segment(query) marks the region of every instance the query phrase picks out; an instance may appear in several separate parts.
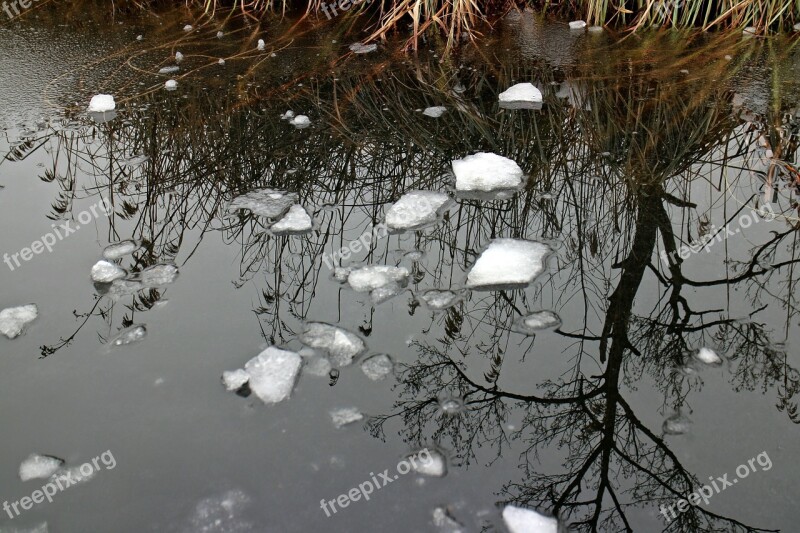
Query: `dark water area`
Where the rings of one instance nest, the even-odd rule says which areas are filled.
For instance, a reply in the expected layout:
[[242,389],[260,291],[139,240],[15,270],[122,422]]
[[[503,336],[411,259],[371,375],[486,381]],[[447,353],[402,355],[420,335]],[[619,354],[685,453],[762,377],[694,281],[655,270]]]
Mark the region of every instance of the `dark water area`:
[[[800,442],[798,326],[800,53],[797,39],[659,32],[628,36],[579,31],[523,13],[506,16],[489,34],[449,55],[434,36],[409,55],[397,51],[406,35],[361,55],[348,51],[363,36],[342,19],[313,24],[288,18],[258,25],[238,17],[198,23],[184,11],[154,15],[63,12],[51,7],[0,29],[0,310],[35,304],[37,317],[16,334],[0,336],[0,501],[19,505],[0,512],[0,532],[85,532],[553,531],[510,524],[509,505],[555,516],[568,531],[797,531]],[[458,191],[451,163],[482,151],[515,161],[525,174],[524,186],[496,193]],[[93,461],[91,477],[24,508],[20,503],[63,473]],[[544,100],[536,109],[504,109],[497,95],[523,81],[537,86]],[[125,278],[94,284],[90,274],[109,244],[135,240],[133,252],[107,259]],[[301,367],[268,370],[261,390],[247,363],[272,346]],[[113,94],[117,110],[102,117],[86,113],[92,95]],[[431,212],[404,194],[421,189],[446,202]],[[227,390],[220,377],[238,369],[251,382],[236,392]],[[410,457],[426,449],[433,459],[405,473]],[[548,254],[516,256],[512,246],[535,246]],[[287,110],[311,123],[291,125]],[[503,177],[493,162],[484,179]],[[398,217],[412,226],[383,228]]]

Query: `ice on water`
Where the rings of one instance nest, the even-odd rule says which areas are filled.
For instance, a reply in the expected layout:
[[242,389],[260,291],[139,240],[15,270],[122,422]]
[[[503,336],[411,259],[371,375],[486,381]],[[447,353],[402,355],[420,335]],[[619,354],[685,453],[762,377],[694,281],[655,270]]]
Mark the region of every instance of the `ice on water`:
[[260,354],[246,363],[245,370],[250,377],[249,384],[251,391],[266,404],[277,403],[289,398],[297,380],[302,364],[302,358],[297,353],[277,348],[273,346],[266,349]]
[[370,265],[359,268],[353,269],[348,276],[348,283],[356,292],[368,292],[383,288],[390,288],[396,286],[403,286],[407,283],[410,273],[407,268],[382,265]]
[[10,339],[14,339],[22,333],[28,324],[34,321],[38,316],[38,307],[34,304],[30,304],[21,306],[9,308],[0,311],[0,332]]
[[378,354],[365,359],[361,364],[361,368],[364,374],[372,381],[379,381],[384,379],[394,371],[394,365],[392,360],[387,354]]
[[718,365],[723,362],[722,358],[714,351],[706,347],[702,347],[697,351],[695,352],[694,357],[703,363],[710,365]]
[[405,194],[389,208],[386,214],[386,225],[390,228],[396,230],[405,230],[418,229],[437,222],[442,213],[451,201],[447,194],[433,191],[412,191]]
[[542,92],[531,83],[526,82],[514,85],[498,95],[500,103],[543,103]]
[[289,210],[286,215],[269,228],[272,232],[277,234],[288,233],[303,233],[312,230],[312,219],[306,210],[300,204],[294,204]]
[[250,533],[258,530],[255,524],[242,517],[246,509],[251,503],[251,498],[241,490],[233,489],[216,496],[204,499],[197,504],[185,527],[180,530],[181,533]]
[[569,22],[569,25],[570,29],[574,30],[578,30],[586,28],[587,24],[585,21],[581,20],[575,20],[577,21],[573,21]]
[[306,359],[304,370],[303,373],[318,377],[326,377],[331,373],[332,366],[329,360],[323,357],[314,356]]
[[179,71],[180,67],[176,65],[172,66],[168,66],[164,67],[159,70],[159,74],[171,74]]
[[272,219],[277,219],[286,213],[291,207],[297,203],[297,194],[284,191],[270,189],[266,188],[252,191],[236,198],[232,201],[228,208],[229,213],[241,209],[247,209],[256,215],[266,217]]
[[461,191],[477,191],[490,192],[498,190],[520,188],[524,183],[524,177],[522,169],[512,160],[493,153],[480,152],[452,162],[452,168],[456,178],[456,190]]
[[553,251],[548,245],[535,241],[517,239],[501,238],[492,241],[479,257],[468,274],[466,285],[470,288],[484,288],[525,285],[530,283],[545,270],[545,258]]
[[502,513],[503,520],[510,533],[558,533],[558,522],[557,518],[545,515],[533,510],[509,505],[505,507]]
[[453,518],[445,507],[436,507],[433,512],[433,523],[434,525],[440,533],[466,533],[467,529],[454,518]]
[[177,278],[179,274],[179,270],[175,265],[169,264],[159,264],[150,266],[132,277],[132,280],[137,281],[145,288],[159,287],[173,283]]
[[88,107],[88,112],[102,113],[115,110],[115,101],[113,95],[101,94],[93,96]]
[[62,468],[65,462],[64,460],[55,457],[33,453],[20,464],[19,471],[19,479],[24,482],[33,479],[44,479],[50,477]]
[[446,475],[447,471],[447,460],[444,455],[436,450],[428,449],[428,453],[419,453],[425,450],[421,450],[410,455],[409,458],[413,457],[414,461],[409,461],[413,470],[418,473],[423,475],[435,477],[442,477]]
[[224,371],[222,375],[222,380],[226,390],[233,392],[237,391],[250,381],[250,375],[243,369],[239,369],[232,371]]
[[91,279],[98,283],[110,283],[116,280],[121,279],[127,276],[127,272],[115,264],[105,260],[100,260],[91,268]]
[[372,52],[377,49],[377,44],[371,44],[365,45],[359,42],[350,45],[349,49],[356,54],[362,54]]
[[330,415],[333,423],[337,429],[349,424],[355,423],[364,419],[364,415],[355,407],[346,407],[344,408],[337,408],[330,411]]
[[426,108],[423,112],[424,115],[433,118],[438,118],[442,116],[447,110],[447,108],[443,106],[434,106]]
[[366,346],[363,340],[353,333],[339,327],[320,322],[308,322],[299,338],[304,345],[325,351],[331,359],[332,363],[338,366],[346,366],[352,363],[353,359],[365,351]]
[[686,417],[678,413],[667,418],[662,425],[662,429],[665,434],[672,435],[679,435],[687,433],[690,429],[691,425],[691,421]]
[[522,334],[531,335],[542,330],[555,328],[561,325],[561,320],[558,314],[552,311],[546,310],[541,310],[518,318],[512,326],[512,330]]
[[421,298],[429,309],[437,311],[449,308],[458,303],[462,299],[458,293],[448,290],[443,290],[433,289],[427,291],[421,295]]
[[133,325],[122,330],[107,343],[111,347],[116,347],[130,344],[141,341],[147,336],[146,325]]
[[311,123],[310,119],[305,115],[297,115],[290,119],[289,123],[294,126],[298,129],[301,129],[309,127]]
[[110,261],[119,259],[134,252],[140,248],[142,244],[138,241],[132,240],[126,240],[119,242],[110,244],[103,250],[102,254],[104,258]]

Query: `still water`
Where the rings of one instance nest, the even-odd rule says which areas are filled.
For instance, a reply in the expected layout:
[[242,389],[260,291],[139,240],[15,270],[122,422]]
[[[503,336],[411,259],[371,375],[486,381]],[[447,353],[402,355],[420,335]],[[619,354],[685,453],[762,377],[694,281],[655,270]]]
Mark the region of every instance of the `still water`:
[[[0,250],[0,310],[35,303],[37,317],[14,338],[0,337],[0,501],[17,503],[48,483],[48,475],[95,461],[92,476],[34,505],[0,513],[0,532],[105,532],[506,531],[501,512],[510,505],[558,516],[563,527],[578,531],[797,531],[800,440],[797,278],[800,99],[800,49],[796,42],[662,32],[628,37],[578,32],[526,13],[505,17],[492,33],[450,56],[429,39],[416,54],[395,54],[404,37],[361,55],[347,49],[362,36],[343,21],[314,25],[284,18],[259,26],[237,19],[198,23],[184,11],[149,17],[41,10],[22,22],[0,27]],[[517,163],[525,175],[525,186],[497,194],[456,191],[451,162],[478,152],[496,153]],[[255,381],[229,393],[221,380],[273,345],[302,367],[265,392]],[[504,252],[481,268],[483,277],[533,274],[534,280],[477,287],[468,278],[484,250],[503,239],[533,242],[550,253],[517,262]],[[446,194],[440,209],[409,201],[412,229],[380,231],[394,203],[415,189]],[[502,109],[497,94],[520,82],[532,82],[544,95],[540,109]],[[125,278],[93,284],[90,274],[109,244],[133,239],[133,252],[108,259]],[[86,105],[99,92],[115,95],[116,115],[90,117]],[[55,457],[39,459],[40,476],[22,482],[19,467],[33,453]],[[273,224],[295,203],[298,226],[277,232]],[[436,459],[417,470],[404,461],[422,449]],[[286,111],[309,117],[309,127],[293,127]],[[159,74],[179,52],[178,72]],[[355,488],[375,480],[368,499]],[[677,504],[696,491],[696,505]]]

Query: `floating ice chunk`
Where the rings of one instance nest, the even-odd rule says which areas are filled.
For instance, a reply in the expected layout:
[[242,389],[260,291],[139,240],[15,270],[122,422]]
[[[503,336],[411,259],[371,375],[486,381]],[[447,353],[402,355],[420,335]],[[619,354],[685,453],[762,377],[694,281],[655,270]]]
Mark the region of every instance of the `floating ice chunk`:
[[561,320],[558,314],[552,311],[546,310],[532,313],[526,316],[519,317],[512,326],[512,331],[528,335],[532,335],[541,330],[557,328],[561,325]]
[[0,527],[0,533],[48,533],[49,530],[47,522],[43,522],[35,526],[29,527],[16,527],[6,526]]
[[487,288],[507,286],[526,285],[530,283],[545,270],[545,259],[552,250],[548,245],[536,241],[502,238],[492,241],[473,266],[468,275],[466,285],[471,288]]
[[225,59],[221,58],[218,60],[218,64],[221,66],[224,66],[226,63]]
[[141,341],[147,336],[146,325],[133,325],[122,330],[108,342],[108,346],[112,347],[116,347],[130,344]]
[[188,24],[183,27],[183,31],[187,32],[191,32],[193,30],[193,26]]
[[586,28],[587,24],[585,21],[581,20],[575,20],[577,21],[573,21],[569,22],[569,26],[571,30],[578,30]]
[[398,284],[393,284],[377,288],[370,292],[371,301],[374,305],[378,305],[386,301],[387,301],[404,291],[404,285],[402,286]]
[[222,31],[218,31],[216,35],[217,38],[220,39],[224,37],[224,32]]
[[258,42],[257,46],[257,50],[262,51],[264,51],[266,47],[265,42],[263,39],[259,39]]
[[336,326],[320,322],[308,322],[299,338],[302,343],[310,347],[324,350],[331,358],[333,363],[339,366],[346,366],[352,363],[353,359],[365,351],[366,346],[363,340],[355,334]]
[[253,214],[273,219],[277,219],[285,214],[293,205],[297,203],[297,194],[271,189],[261,189],[255,190],[234,199],[228,207],[228,211],[232,212],[239,209],[249,209]]
[[714,351],[706,347],[702,347],[696,353],[695,351],[694,357],[698,360],[706,364],[711,365],[718,365],[723,362],[722,358]]
[[326,377],[331,373],[332,366],[329,360],[323,357],[311,357],[307,359],[304,369],[304,372],[317,377]]
[[535,87],[532,83],[527,82],[516,84],[499,94],[499,101],[502,103],[514,103],[518,102],[539,103],[543,102],[542,94],[539,89]]
[[177,66],[167,66],[162,68],[157,72],[160,74],[171,74],[179,71],[181,67]]
[[275,234],[290,233],[303,233],[312,230],[312,221],[310,216],[304,208],[298,204],[294,204],[289,210],[287,214],[276,223],[269,228]]
[[442,116],[447,110],[447,108],[443,106],[436,106],[432,107],[428,107],[423,111],[423,115],[433,118],[438,118]]
[[175,55],[175,59],[176,63],[179,63],[183,61],[184,57],[184,56],[180,51],[176,51]]
[[240,517],[252,501],[247,494],[240,490],[235,489],[226,491],[220,495],[204,499],[197,504],[185,527],[181,529],[179,533],[247,533],[257,531],[255,524]]
[[371,44],[365,45],[359,42],[350,45],[349,49],[356,54],[362,54],[372,52],[377,49],[377,44]]
[[793,26],[794,31],[800,32],[800,23],[798,23]]
[[692,422],[686,417],[678,413],[666,419],[662,425],[662,429],[665,434],[672,435],[679,435],[687,433],[689,430]]
[[466,533],[467,530],[457,521],[451,516],[446,508],[442,507],[436,507],[433,512],[433,523],[440,533]]
[[115,264],[105,260],[100,260],[91,268],[91,279],[98,283],[110,283],[118,279],[124,278],[127,274],[127,272]]
[[331,418],[334,425],[337,429],[349,424],[363,420],[364,416],[357,408],[351,407],[346,408],[339,408],[331,410],[330,413]]
[[291,110],[288,110],[280,116],[281,120],[287,120],[291,119],[295,117],[295,113]]
[[137,35],[137,36],[136,40],[138,41],[142,41],[144,39],[143,35]]
[[294,126],[298,129],[303,129],[309,127],[311,123],[310,119],[304,115],[297,115],[289,120],[289,123]]
[[332,274],[333,279],[341,283],[346,283],[350,273],[352,269],[348,267],[335,267],[333,275]]
[[460,191],[483,191],[488,192],[500,189],[511,189],[518,188],[523,185],[523,170],[512,160],[493,153],[481,152],[452,162],[452,168],[456,178],[456,189]]
[[445,397],[439,399],[439,406],[441,410],[444,414],[449,416],[453,416],[457,415],[461,413],[465,410],[465,405],[464,400],[460,397]]
[[431,450],[426,448],[409,455],[407,459],[414,471],[420,474],[435,477],[442,477],[446,475],[447,471],[447,461],[443,454],[435,450]]
[[145,269],[129,278],[132,281],[138,281],[145,288],[158,287],[173,283],[177,278],[179,274],[179,270],[175,265],[169,264],[156,264]]
[[240,389],[249,382],[250,376],[244,369],[238,369],[233,371],[224,371],[222,375],[222,381],[228,391],[234,392]]
[[588,28],[588,31],[591,33],[602,33],[604,30],[605,29],[601,26],[593,25]]
[[115,110],[115,103],[113,95],[99,94],[94,96],[93,96],[88,107],[88,112],[102,113]]
[[0,333],[11,339],[13,339],[21,334],[29,323],[33,322],[38,316],[38,309],[36,305],[32,304],[22,306],[7,308],[0,312]]
[[410,191],[404,195],[386,211],[386,223],[389,228],[396,230],[412,230],[419,229],[437,222],[442,214],[451,205],[451,199],[447,194],[433,191]]
[[449,308],[457,304],[461,299],[459,294],[449,290],[443,290],[433,289],[425,292],[421,297],[429,309],[437,311]]
[[756,35],[757,31],[758,30],[754,27],[745,27],[743,31],[743,35],[748,37],[751,36]]
[[125,240],[115,243],[109,244],[102,252],[103,257],[108,260],[114,260],[119,259],[136,251],[141,247],[140,241],[132,240]]
[[51,456],[37,454],[32,454],[20,464],[19,471],[19,479],[24,482],[33,479],[42,479],[51,477],[54,474],[64,465],[65,461],[61,459]]
[[178,82],[176,80],[170,79],[165,82],[165,89],[171,91],[172,91],[176,90],[178,86]]
[[545,515],[533,510],[512,506],[510,505],[505,507],[502,513],[504,522],[510,533],[558,533],[558,522],[557,518]]
[[260,354],[246,363],[245,370],[250,376],[249,384],[251,391],[265,403],[277,403],[289,398],[296,382],[302,363],[302,358],[296,353],[280,349],[273,346],[266,349]]
[[123,297],[135,294],[145,288],[140,282],[133,280],[121,279],[113,282],[108,290],[107,295],[114,300],[117,300]]
[[398,267],[382,265],[369,265],[351,271],[348,277],[348,284],[357,292],[367,292],[382,288],[398,285],[404,286],[407,282],[410,272],[404,267]]
[[361,365],[361,368],[364,374],[372,381],[379,381],[384,379],[394,371],[394,365],[390,357],[385,354],[379,354],[370,357],[364,360]]

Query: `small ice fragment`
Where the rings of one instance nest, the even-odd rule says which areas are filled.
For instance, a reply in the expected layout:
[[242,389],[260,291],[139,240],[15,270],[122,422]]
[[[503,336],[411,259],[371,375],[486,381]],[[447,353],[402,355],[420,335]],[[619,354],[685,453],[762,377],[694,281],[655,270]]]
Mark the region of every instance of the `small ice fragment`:
[[266,349],[260,354],[246,363],[245,368],[250,377],[250,390],[265,403],[278,403],[290,397],[302,365],[302,358],[296,353],[280,349],[273,346]]
[[466,88],[461,83],[457,83],[457,84],[453,86],[453,92],[457,94],[461,94],[465,92]]
[[372,52],[377,49],[377,44],[371,44],[365,45],[359,42],[350,45],[349,49],[356,54],[362,54]]
[[421,295],[421,298],[425,303],[429,309],[436,311],[447,309],[457,304],[461,299],[460,295],[450,290],[443,290],[433,289],[427,291]]
[[274,234],[292,233],[301,233],[310,231],[312,228],[312,219],[305,209],[300,204],[294,204],[289,210],[285,216],[269,228]]
[[115,243],[109,244],[102,252],[103,257],[108,260],[114,260],[119,259],[136,251],[141,247],[141,242],[134,240],[125,240]]
[[366,350],[366,345],[360,337],[342,328],[321,322],[308,322],[299,337],[300,342],[310,347],[324,350],[331,358],[333,363],[339,366],[346,366],[352,363],[353,359]]
[[173,283],[177,278],[179,274],[179,270],[175,265],[169,264],[156,264],[145,269],[139,273],[131,277],[131,280],[140,282],[142,286],[148,288],[153,287],[157,287]]
[[127,272],[115,264],[105,260],[100,260],[91,268],[91,279],[98,283],[110,283],[118,279],[124,278],[127,274]]
[[386,211],[386,224],[389,228],[397,230],[412,230],[419,229],[437,222],[443,213],[449,206],[451,202],[450,198],[447,194],[438,192],[417,190],[406,193]]
[[302,129],[310,126],[311,122],[307,116],[303,115],[298,115],[290,119],[289,123],[299,129]]
[[334,267],[333,279],[341,283],[346,283],[350,273],[352,270],[351,268],[339,267]]
[[165,89],[171,91],[172,91],[176,90],[178,86],[178,82],[175,80],[171,79],[165,82]]
[[406,284],[410,273],[405,267],[399,267],[380,265],[369,265],[361,268],[354,269],[348,276],[348,284],[357,292],[369,292],[380,288],[384,288],[398,285],[403,287]]
[[545,259],[552,250],[548,245],[535,241],[516,239],[501,238],[493,240],[479,257],[469,272],[466,283],[468,288],[487,288],[514,285],[528,285],[545,270]]
[[463,399],[459,397],[447,397],[439,399],[439,406],[442,411],[445,415],[452,416],[457,415],[461,413],[465,410],[465,405]]
[[379,354],[370,357],[364,360],[361,365],[361,368],[364,374],[372,381],[379,381],[384,379],[394,371],[394,365],[390,357],[385,354]]
[[271,189],[259,189],[237,197],[232,201],[228,208],[228,212],[233,212],[239,209],[245,209],[249,210],[256,215],[272,219],[277,219],[285,214],[293,205],[297,203],[297,194]]
[[338,429],[346,425],[363,420],[364,416],[357,408],[351,407],[347,408],[338,408],[330,411],[330,415],[334,426]]
[[433,118],[439,118],[447,111],[446,107],[442,106],[435,106],[433,107],[428,107],[423,111],[423,115]]
[[665,434],[672,435],[679,435],[687,433],[689,430],[692,422],[686,417],[679,414],[675,414],[665,420],[662,426],[662,429]]
[[588,31],[591,33],[599,33],[603,32],[604,28],[601,26],[593,25],[588,28]]
[[108,342],[108,346],[112,347],[116,347],[130,344],[141,341],[147,336],[146,325],[134,325],[120,331],[117,335]]
[[411,463],[412,470],[420,474],[435,477],[442,477],[446,475],[447,471],[447,460],[441,453],[436,450],[430,450],[426,448],[408,455],[407,461]]
[[798,23],[793,26],[794,31],[800,32],[800,23]]
[[167,67],[163,67],[158,71],[159,73],[160,74],[171,74],[179,71],[181,67],[177,66],[165,66]]
[[558,533],[558,522],[557,518],[545,515],[533,510],[507,505],[502,512],[503,520],[510,533]]
[[254,523],[244,518],[247,509],[251,504],[251,499],[246,493],[239,489],[232,489],[199,501],[183,527],[170,529],[184,533],[242,533],[258,531]]
[[433,512],[433,523],[440,533],[466,533],[466,528],[452,517],[446,508],[442,507],[436,507]]
[[123,297],[135,294],[144,289],[143,285],[139,282],[134,280],[120,279],[113,282],[108,290],[107,295],[114,300],[118,300]]
[[224,35],[223,31],[218,31],[216,35],[217,38],[220,39],[224,37]]
[[183,31],[187,32],[191,32],[193,30],[193,26],[188,24],[183,27]]
[[552,311],[546,310],[535,312],[525,316],[519,317],[512,326],[512,331],[528,335],[532,335],[541,330],[557,328],[561,325],[561,320],[558,314]]
[[257,50],[262,51],[264,51],[266,47],[265,42],[263,39],[259,39],[258,42],[257,46]]
[[136,40],[138,41],[142,41],[144,37],[142,36],[144,35],[137,35],[137,36]]
[[93,112],[102,113],[115,110],[115,103],[113,95],[99,94],[92,97],[88,109],[89,112]]
[[33,322],[38,316],[38,308],[34,303],[22,306],[7,308],[0,312],[0,333],[11,339],[13,339],[21,334],[29,323]]
[[587,24],[585,21],[581,20],[575,20],[577,21],[573,21],[569,22],[569,25],[570,29],[574,30],[578,30],[586,28]]
[[460,191],[481,191],[488,192],[503,189],[513,189],[524,185],[523,172],[517,163],[509,159],[493,153],[480,152],[452,162],[452,168],[456,178],[456,189]]
[[184,59],[184,55],[179,51],[176,51],[175,55],[175,59],[176,63],[180,63]]
[[304,372],[317,377],[327,377],[330,373],[332,366],[329,360],[323,357],[311,357],[307,359],[304,369]]
[[64,465],[65,461],[61,459],[51,456],[33,453],[19,465],[19,479],[24,482],[33,479],[42,479],[51,477],[54,474]]
[[226,64],[226,63],[225,59],[220,58],[218,61],[218,64],[222,66]]
[[281,120],[288,120],[294,118],[295,114],[292,110],[288,110],[280,116]]
[[745,27],[743,31],[743,35],[746,36],[752,36],[756,34],[758,30],[754,27]]
[[723,362],[722,358],[714,351],[705,347],[701,347],[694,355],[695,358],[704,363],[710,365],[718,365]]
[[250,380],[250,376],[244,369],[239,369],[232,371],[224,371],[222,375],[222,381],[228,391],[234,392],[242,388]]
[[514,103],[519,102],[538,103],[542,103],[543,101],[542,93],[532,84],[527,82],[514,85],[498,95],[500,103]]

